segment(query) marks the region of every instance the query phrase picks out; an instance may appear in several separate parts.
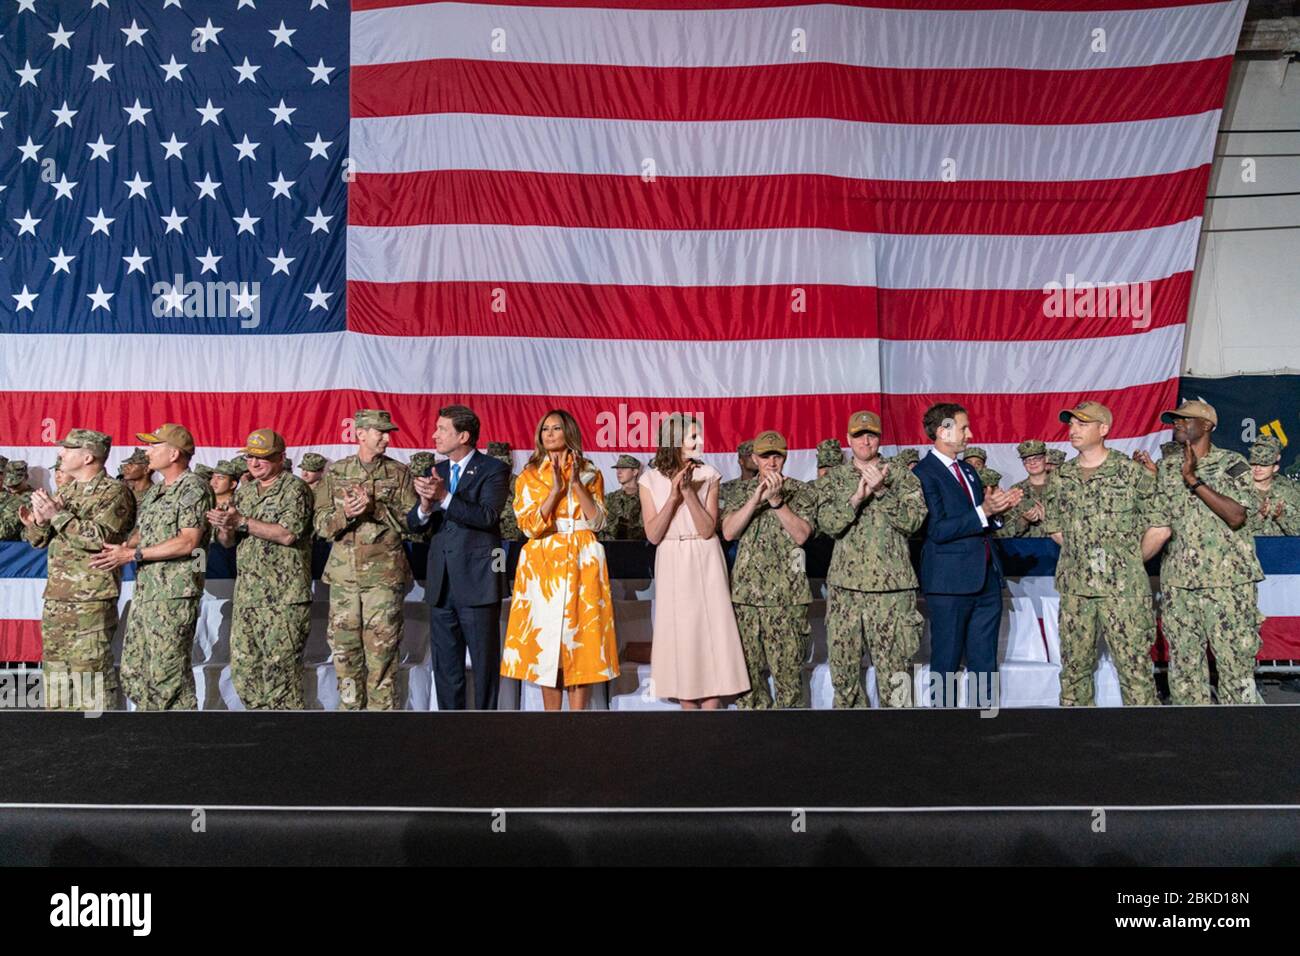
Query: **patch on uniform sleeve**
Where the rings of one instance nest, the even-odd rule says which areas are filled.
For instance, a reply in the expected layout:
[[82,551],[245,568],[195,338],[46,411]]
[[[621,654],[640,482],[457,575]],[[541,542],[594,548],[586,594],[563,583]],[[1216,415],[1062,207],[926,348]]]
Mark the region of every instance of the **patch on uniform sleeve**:
[[1238,461],[1226,469],[1226,474],[1234,478],[1240,477],[1249,471],[1249,465],[1244,461]]
[[184,487],[179,490],[179,500],[181,505],[185,507],[192,507],[202,502],[207,491],[201,483],[191,482],[187,482]]

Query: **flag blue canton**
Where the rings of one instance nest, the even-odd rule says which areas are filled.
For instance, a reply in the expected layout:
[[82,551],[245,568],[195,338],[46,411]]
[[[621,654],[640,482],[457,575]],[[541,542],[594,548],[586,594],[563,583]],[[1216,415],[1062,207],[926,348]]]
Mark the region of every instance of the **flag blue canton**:
[[349,10],[346,0],[0,0],[0,329],[0,333],[288,334],[339,331],[345,328]]

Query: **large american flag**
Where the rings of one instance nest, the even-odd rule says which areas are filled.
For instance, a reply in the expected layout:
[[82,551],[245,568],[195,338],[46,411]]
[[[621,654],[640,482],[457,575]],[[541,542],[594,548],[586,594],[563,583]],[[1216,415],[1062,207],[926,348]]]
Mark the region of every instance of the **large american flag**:
[[[921,413],[935,399],[961,400],[996,468],[1018,478],[1014,444],[1027,436],[1064,442],[1057,412],[1088,396],[1115,410],[1114,445],[1153,447],[1162,435],[1157,413],[1175,403],[1184,328],[1213,144],[1245,3],[949,0],[824,4],[764,0],[452,3],[367,0],[0,0],[0,391],[0,453],[49,465],[48,442],[75,425],[107,430],[128,454],[136,433],[168,420],[189,425],[207,462],[229,454],[254,427],[275,426],[294,448],[345,454],[353,409],[385,406],[401,425],[396,454],[427,446],[439,405],[462,400],[478,410],[488,439],[528,449],[540,414],[556,405],[573,410],[602,465],[622,451],[648,452],[650,415],[679,409],[704,413],[707,450],[731,474],[735,444],[768,427],[783,430],[794,450],[788,472],[810,476],[817,441],[843,435],[848,414],[863,407],[883,413],[886,446],[922,445]],[[1145,316],[1054,313],[1045,289],[1086,282],[1150,285]],[[229,282],[252,316],[178,313],[187,283]]]

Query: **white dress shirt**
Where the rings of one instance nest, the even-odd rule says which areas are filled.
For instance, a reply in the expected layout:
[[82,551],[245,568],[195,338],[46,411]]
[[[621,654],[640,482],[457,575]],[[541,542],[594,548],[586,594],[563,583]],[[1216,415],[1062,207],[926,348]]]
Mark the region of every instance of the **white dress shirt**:
[[[450,462],[452,466],[459,465],[458,482],[464,479],[468,464],[477,451],[471,448],[467,454],[458,462]],[[450,472],[447,486],[448,490],[444,497],[436,505],[446,512],[453,496],[450,490]],[[424,510],[422,501],[418,509],[418,515],[421,523],[427,521],[432,512]]]
[[[934,455],[947,471],[952,472],[955,459],[950,458],[932,447],[930,454]],[[960,475],[960,479],[972,502],[974,501],[973,491],[963,469],[958,467],[956,472]],[[983,527],[988,527],[989,522],[981,505],[975,507]]]

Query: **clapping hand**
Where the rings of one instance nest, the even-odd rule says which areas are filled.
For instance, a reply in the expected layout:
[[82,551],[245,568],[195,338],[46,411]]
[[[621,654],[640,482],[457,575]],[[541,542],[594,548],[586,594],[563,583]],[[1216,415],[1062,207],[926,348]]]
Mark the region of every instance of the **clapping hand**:
[[420,501],[422,509],[426,512],[432,510],[434,503],[443,499],[447,494],[446,484],[438,472],[434,471],[427,477],[414,477],[414,486]]
[[1133,453],[1133,460],[1144,467],[1154,475],[1157,471],[1157,465],[1145,450],[1139,449]]
[[369,511],[372,503],[370,496],[366,489],[356,483],[343,491],[343,504],[344,514],[349,518],[356,518]]
[[984,500],[983,507],[985,515],[995,515],[1004,513],[1019,504],[1023,497],[1023,491],[1018,488],[1009,491],[1005,491],[998,487],[992,487],[986,494]]
[[1184,445],[1184,453],[1181,468],[1181,473],[1184,481],[1188,484],[1193,484],[1196,480],[1196,472],[1198,461],[1196,454],[1190,442]]
[[1042,501],[1038,500],[1027,510],[1020,512],[1021,517],[1029,524],[1036,524],[1042,521],[1045,516],[1045,507]]

